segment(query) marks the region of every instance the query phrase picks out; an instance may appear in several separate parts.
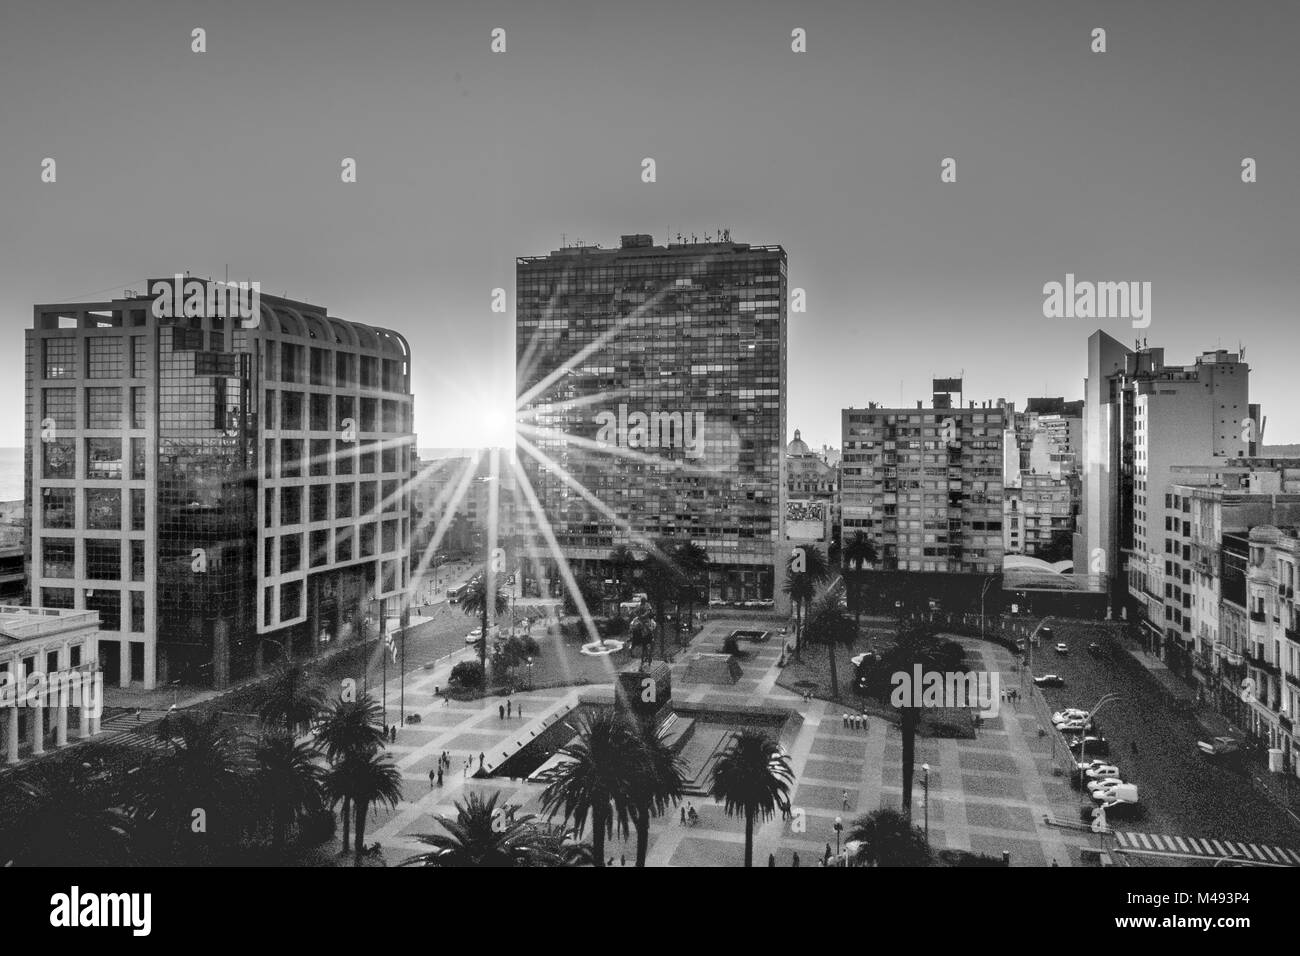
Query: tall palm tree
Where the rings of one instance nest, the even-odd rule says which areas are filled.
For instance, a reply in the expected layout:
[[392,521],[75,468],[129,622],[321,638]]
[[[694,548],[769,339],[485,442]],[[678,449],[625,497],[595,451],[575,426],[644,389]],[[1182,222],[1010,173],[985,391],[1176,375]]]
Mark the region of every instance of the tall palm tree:
[[[884,701],[889,701],[895,692],[894,673],[912,675],[916,666],[920,666],[922,672],[952,670],[956,667],[955,654],[947,645],[940,642],[928,627],[907,627],[899,632],[894,646],[882,655],[879,663],[869,668],[866,674],[868,694]],[[922,716],[922,708],[915,706],[911,695],[904,695],[898,705],[902,743],[902,762],[903,810],[910,819],[912,811],[913,780],[915,773],[915,740]]]
[[857,531],[842,552],[843,559],[849,572],[849,580],[853,583],[855,624],[859,627],[863,603],[863,594],[867,571],[879,560],[877,549],[873,540],[861,531]]
[[262,736],[255,749],[257,792],[271,824],[272,848],[278,861],[284,851],[287,828],[322,808],[324,800],[323,770],[315,761],[316,752],[310,744],[297,742],[286,733],[278,731]]
[[624,587],[626,576],[638,563],[635,553],[626,545],[618,545],[611,552],[608,559],[619,596],[621,601],[625,595]]
[[246,740],[232,727],[223,724],[220,713],[198,718],[183,712],[166,719],[158,732],[170,749],[145,774],[131,800],[135,818],[162,842],[162,853],[179,852],[181,859],[193,865],[236,846],[248,822],[247,787],[251,766]]
[[636,788],[644,783],[640,742],[637,732],[611,711],[603,710],[578,718],[576,738],[557,752],[563,759],[546,774],[542,802],[543,810],[552,817],[561,812],[566,823],[571,819],[580,837],[591,819],[593,857],[596,866],[603,866],[606,836],[616,832],[626,839],[630,832],[630,821],[635,810]]
[[386,753],[373,752],[366,754],[357,754],[346,757],[327,771],[325,778],[326,795],[334,802],[350,799],[355,813],[355,860],[358,866],[364,854],[364,836],[369,810],[372,804],[393,807],[402,799],[402,775]]
[[803,610],[806,604],[814,598],[816,593],[814,582],[804,573],[792,573],[784,582],[783,591],[790,599],[796,615],[795,632],[795,655],[797,659],[800,654],[803,629]]
[[324,695],[319,684],[299,664],[289,663],[278,668],[269,685],[267,693],[257,714],[265,727],[278,726],[297,737],[306,733],[324,705]]
[[682,800],[685,780],[685,763],[666,743],[649,720],[640,726],[641,766],[639,772],[640,778],[633,791],[632,801],[636,836],[636,867],[644,867],[648,850],[650,819],[661,815]]
[[855,624],[843,614],[838,603],[838,586],[813,603],[804,629],[807,641],[812,644],[825,645],[828,655],[832,700],[839,700],[836,652],[838,647],[851,647],[857,639],[857,629]]
[[486,663],[489,609],[494,606],[495,615],[500,616],[509,612],[509,597],[505,590],[497,587],[494,602],[490,602],[487,591],[487,574],[485,568],[476,581],[471,582],[460,603],[461,610],[468,615],[478,615],[480,619],[481,635],[477,645],[481,664],[486,674]]
[[[798,658],[802,647],[803,620],[807,617],[808,607],[817,594],[818,586],[829,577],[829,568],[824,553],[816,547],[802,545],[792,551],[787,563],[789,575],[783,587],[784,592],[791,598],[796,607],[797,620],[795,653]],[[802,552],[797,557],[795,552]]]
[[669,601],[675,601],[681,593],[684,577],[677,563],[678,542],[671,539],[660,539],[650,548],[643,570],[643,582],[647,595],[654,606],[659,629],[660,655],[663,660],[668,661],[666,634],[666,608]]
[[714,799],[723,801],[727,816],[742,814],[745,820],[745,867],[751,867],[753,859],[753,830],[755,818],[770,819],[778,809],[789,809],[790,788],[794,780],[788,758],[775,741],[759,730],[745,729],[734,735],[726,751],[713,766],[710,783],[710,794]]
[[[330,765],[336,765],[347,758],[374,754],[383,746],[383,731],[381,725],[381,708],[372,696],[366,695],[356,701],[336,700],[326,711],[317,732],[314,746],[324,754]],[[348,850],[351,822],[351,797],[348,792],[337,796],[342,803],[341,814],[343,852]]]
[[909,816],[893,808],[882,808],[856,819],[847,830],[846,840],[851,843],[856,841],[861,844],[856,855],[856,862],[879,867],[904,866],[910,867],[927,866],[932,862],[932,855],[923,830],[912,823]]
[[447,833],[417,835],[417,840],[433,849],[402,861],[401,866],[470,867],[525,867],[562,865],[567,857],[562,845],[553,839],[551,828],[539,824],[533,814],[515,818],[497,803],[501,795],[496,792],[486,799],[480,793],[470,792],[464,802],[455,802],[456,815],[454,819],[441,815],[435,818]]
[[685,540],[677,547],[676,560],[685,580],[683,591],[686,597],[687,615],[687,627],[689,631],[693,626],[695,604],[699,598],[699,586],[701,578],[705,577],[707,593],[707,571],[710,559],[706,549],[690,540]]

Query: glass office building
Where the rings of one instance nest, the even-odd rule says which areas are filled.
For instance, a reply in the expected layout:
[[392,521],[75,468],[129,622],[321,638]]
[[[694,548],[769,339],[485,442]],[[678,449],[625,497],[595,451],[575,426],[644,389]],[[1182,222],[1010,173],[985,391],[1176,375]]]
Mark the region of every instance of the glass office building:
[[[786,407],[786,254],[780,246],[755,246],[731,241],[653,245],[650,235],[623,236],[619,249],[575,247],[517,260],[517,387],[520,397],[518,459],[569,565],[598,572],[618,544],[634,548],[660,538],[690,539],[706,549],[710,559],[709,597],[724,600],[781,599]],[[526,507],[518,515],[532,554],[550,553]],[[544,467],[529,445],[557,468]]]
[[111,302],[35,306],[34,327],[27,332],[27,515],[32,601],[49,607],[95,610],[101,615],[100,662],[108,681],[148,688],[171,681],[220,687],[259,670],[267,659],[308,654],[346,631],[358,612],[379,615],[408,585],[410,525],[407,481],[412,444],[409,346],[394,332],[339,320],[318,306],[262,295],[256,317],[154,317],[152,295],[130,293]]

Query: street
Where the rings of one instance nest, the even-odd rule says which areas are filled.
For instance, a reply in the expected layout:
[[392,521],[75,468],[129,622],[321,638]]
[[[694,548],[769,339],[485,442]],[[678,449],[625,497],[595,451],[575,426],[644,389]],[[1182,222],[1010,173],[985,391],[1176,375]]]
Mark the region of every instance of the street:
[[[1143,819],[1116,827],[1175,835],[1300,847],[1300,830],[1287,815],[1255,790],[1248,776],[1210,763],[1197,750],[1198,727],[1190,717],[1173,713],[1146,675],[1109,655],[1095,657],[1086,650],[1090,641],[1106,642],[1102,630],[1082,623],[1049,621],[1056,635],[1033,650],[1033,671],[1036,676],[1054,673],[1065,679],[1064,688],[1040,688],[1053,712],[1066,707],[1092,708],[1104,694],[1121,695],[1099,713],[1097,721],[1111,746],[1111,758],[1119,766],[1123,780],[1136,784],[1147,813]],[[1070,645],[1065,656],[1052,649],[1057,640]],[[1116,647],[1115,656],[1125,653]]]

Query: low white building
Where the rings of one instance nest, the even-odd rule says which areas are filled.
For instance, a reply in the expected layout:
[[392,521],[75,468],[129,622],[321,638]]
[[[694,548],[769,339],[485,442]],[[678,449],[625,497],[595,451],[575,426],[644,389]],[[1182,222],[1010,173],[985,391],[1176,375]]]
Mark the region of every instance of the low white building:
[[98,733],[102,698],[98,661],[99,616],[98,611],[11,606],[0,606],[0,709],[0,718],[5,724],[5,755],[7,763],[17,763],[24,738],[27,742],[29,755],[41,755],[49,742],[60,747],[67,745],[69,710],[76,710],[80,737],[84,738]]

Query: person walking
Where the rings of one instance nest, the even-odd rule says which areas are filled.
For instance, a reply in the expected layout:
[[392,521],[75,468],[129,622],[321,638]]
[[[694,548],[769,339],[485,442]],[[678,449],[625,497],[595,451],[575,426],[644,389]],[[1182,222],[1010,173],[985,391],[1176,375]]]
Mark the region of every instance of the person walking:
[[794,851],[792,857],[792,867],[797,868],[800,866],[800,857],[797,851]]
[[512,703],[509,699],[506,705],[506,716],[507,718],[511,717]]
[[687,819],[686,812],[686,807],[682,806],[680,809],[680,825],[685,827]]
[[842,791],[842,807],[845,812],[849,809],[849,801],[847,788]]
[[443,770],[440,768],[437,773],[437,785],[440,789],[443,785]]
[[436,775],[434,770],[430,769],[428,774],[429,780],[429,785],[431,790],[433,789],[435,782],[435,776],[440,774],[440,768]]
[[776,863],[774,853],[769,853],[768,866],[770,867],[775,867]]
[[498,709],[499,713],[499,720],[504,720],[505,716],[505,709],[504,705],[499,705]]
[[479,772],[483,771],[484,767],[484,762],[485,756],[483,752],[480,752],[479,757]]

